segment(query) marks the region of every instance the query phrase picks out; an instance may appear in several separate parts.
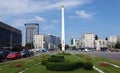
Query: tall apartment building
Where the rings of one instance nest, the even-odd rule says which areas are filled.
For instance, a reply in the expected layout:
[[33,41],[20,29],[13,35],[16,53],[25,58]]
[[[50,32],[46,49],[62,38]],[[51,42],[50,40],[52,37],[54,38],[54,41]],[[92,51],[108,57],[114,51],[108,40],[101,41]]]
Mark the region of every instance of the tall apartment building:
[[47,40],[46,39],[46,35],[42,34],[38,34],[40,35],[35,35],[34,38],[34,47],[38,49],[48,48]]
[[33,37],[38,34],[39,34],[39,24],[35,23],[26,23],[25,26],[25,44],[30,43],[34,42],[33,41]]
[[0,22],[0,48],[10,49],[15,50],[20,50],[18,48],[21,46],[22,42],[22,35],[21,30],[17,29],[2,22]]
[[83,41],[82,45],[83,47],[88,48],[94,48],[94,45],[95,35],[91,33],[86,33],[82,35],[82,43]]

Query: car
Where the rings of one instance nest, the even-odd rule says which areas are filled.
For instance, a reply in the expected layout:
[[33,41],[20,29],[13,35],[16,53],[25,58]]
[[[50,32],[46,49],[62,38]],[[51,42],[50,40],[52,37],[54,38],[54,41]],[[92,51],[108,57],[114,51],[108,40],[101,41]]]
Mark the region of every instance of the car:
[[4,61],[4,60],[9,53],[9,50],[0,49],[0,62]]
[[43,48],[43,49],[40,50],[41,54],[43,52],[47,52],[48,50]]
[[34,51],[30,51],[29,49],[30,55],[30,56],[34,56]]
[[7,59],[16,59],[21,58],[21,53],[19,52],[11,52],[7,55]]
[[90,50],[86,49],[83,51],[87,52]]
[[27,50],[22,50],[21,53],[21,55],[23,58],[30,57],[30,52]]

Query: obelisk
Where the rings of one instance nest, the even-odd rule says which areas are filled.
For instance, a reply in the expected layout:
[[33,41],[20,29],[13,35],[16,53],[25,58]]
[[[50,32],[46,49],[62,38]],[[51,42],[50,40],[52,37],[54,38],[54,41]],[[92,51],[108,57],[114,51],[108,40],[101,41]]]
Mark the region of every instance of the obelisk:
[[62,39],[61,43],[62,47],[62,51],[66,50],[65,49],[65,36],[64,23],[64,5],[62,5]]

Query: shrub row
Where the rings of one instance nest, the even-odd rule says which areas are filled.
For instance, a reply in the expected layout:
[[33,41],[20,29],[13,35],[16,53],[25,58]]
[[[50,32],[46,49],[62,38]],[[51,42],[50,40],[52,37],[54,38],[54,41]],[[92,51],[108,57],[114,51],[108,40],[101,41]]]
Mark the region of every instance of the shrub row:
[[77,68],[85,68],[87,70],[92,70],[93,68],[93,64],[90,62],[72,62],[74,63],[69,62],[65,63],[67,62],[54,63],[56,62],[49,62],[46,64],[46,68],[49,70],[56,71],[68,71],[73,70]]
[[48,61],[51,62],[63,62],[64,60],[64,56],[60,55],[52,55],[49,59],[48,57]]
[[66,55],[72,55],[70,53],[62,52],[63,53],[59,53],[57,54]]
[[51,58],[57,58],[64,59],[64,56],[62,55],[52,55]]
[[42,60],[41,63],[41,64],[46,66],[47,69],[55,71],[66,71],[73,70],[77,68],[85,68],[87,70],[92,70],[93,68],[93,64],[90,62],[81,62],[83,61],[75,62],[70,62],[68,59],[68,61],[64,59],[64,56],[62,55],[52,55],[50,58]]
[[51,57],[43,60],[41,62],[42,65],[46,65],[47,62],[63,62],[64,60],[64,56],[60,55],[52,55]]
[[48,70],[57,71],[68,71],[76,69],[78,67],[77,62],[71,63],[66,63],[62,62],[60,63],[48,62],[46,66],[46,67]]
[[84,68],[87,70],[92,70],[93,68],[93,64],[90,62],[85,62],[84,64]]
[[42,60],[41,63],[42,65],[46,65],[48,62],[48,60],[46,59]]

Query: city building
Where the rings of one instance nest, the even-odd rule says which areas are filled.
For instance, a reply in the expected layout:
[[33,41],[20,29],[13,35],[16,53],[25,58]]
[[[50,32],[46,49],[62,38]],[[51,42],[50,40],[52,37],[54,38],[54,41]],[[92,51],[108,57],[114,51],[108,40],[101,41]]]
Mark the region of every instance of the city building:
[[42,34],[38,34],[40,35],[35,35],[34,38],[34,48],[37,49],[41,49],[46,48],[44,49],[48,48],[48,45],[46,39],[46,35]]
[[61,40],[60,42],[60,37],[54,35],[48,34],[50,35],[40,34],[39,35],[35,35],[34,38],[34,45],[35,49],[43,49],[41,48],[50,49],[57,49],[59,44],[60,44]]
[[75,46],[76,42],[77,41],[73,38],[71,38],[71,46]]
[[82,44],[81,40],[75,40],[75,47],[77,48],[81,48],[81,42]]
[[86,33],[82,35],[82,47],[87,48],[94,48],[94,45],[95,35],[91,33]]
[[25,44],[30,43],[34,42],[33,41],[33,37],[38,34],[39,34],[39,24],[35,23],[26,23],[25,26]]
[[110,36],[108,37],[108,41],[114,43],[120,42],[120,36],[117,36],[113,35],[115,36]]
[[99,40],[95,40],[95,46],[96,50],[102,50],[102,47],[104,49],[108,47],[108,43],[107,40],[101,39],[97,39]]
[[108,47],[108,40],[102,39],[97,38],[99,39],[97,40],[95,40],[95,35],[91,33],[87,33],[83,34],[81,39],[77,40],[75,40],[75,44],[76,48],[83,50],[83,49],[96,50],[106,51]]
[[58,46],[61,42],[60,37],[50,34],[48,34],[47,37],[48,47],[49,49],[53,49],[58,48]]
[[108,44],[110,48],[113,48],[117,42],[120,42],[120,36],[112,35],[114,36],[109,36],[108,39]]
[[3,48],[13,50],[17,50],[21,47],[22,41],[22,35],[21,30],[15,28],[2,22],[0,22],[0,48]]

